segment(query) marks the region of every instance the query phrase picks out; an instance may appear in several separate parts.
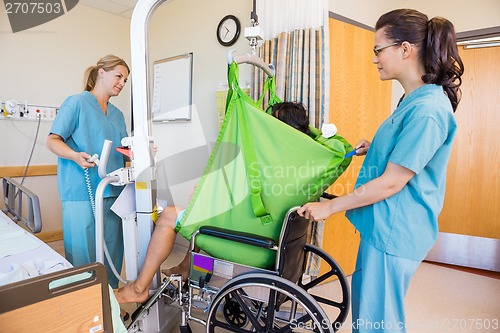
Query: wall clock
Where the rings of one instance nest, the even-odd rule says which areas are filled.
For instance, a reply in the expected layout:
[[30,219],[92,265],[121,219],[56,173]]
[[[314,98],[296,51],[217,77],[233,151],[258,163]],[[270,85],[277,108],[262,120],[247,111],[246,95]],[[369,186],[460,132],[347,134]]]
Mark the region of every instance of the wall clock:
[[228,15],[223,17],[219,23],[216,32],[217,39],[220,44],[224,46],[230,46],[234,44],[238,39],[240,34],[241,26],[239,19],[233,15]]

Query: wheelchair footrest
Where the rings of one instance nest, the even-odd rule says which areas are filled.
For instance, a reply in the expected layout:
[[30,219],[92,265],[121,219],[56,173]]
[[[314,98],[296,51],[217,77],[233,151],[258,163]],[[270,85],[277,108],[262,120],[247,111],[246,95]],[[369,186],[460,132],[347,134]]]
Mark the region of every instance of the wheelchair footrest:
[[168,302],[167,300],[166,305],[170,304],[177,300],[179,296],[179,290],[172,282],[177,279],[181,275],[173,275],[168,278],[164,279],[162,284],[150,297],[150,298],[135,310],[131,317],[131,322],[129,328],[136,324],[137,321],[145,317],[149,314],[149,310],[160,298],[164,297],[168,297]]

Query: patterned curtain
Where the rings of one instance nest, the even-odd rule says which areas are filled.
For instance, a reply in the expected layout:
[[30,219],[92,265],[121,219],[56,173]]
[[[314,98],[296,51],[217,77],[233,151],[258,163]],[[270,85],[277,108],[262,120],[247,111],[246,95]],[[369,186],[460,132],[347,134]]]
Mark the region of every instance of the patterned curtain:
[[[268,64],[272,64],[276,70],[276,81],[277,95],[284,101],[302,102],[309,113],[310,124],[318,128],[329,121],[329,97],[330,85],[329,52],[328,1],[324,0],[257,0],[257,13],[266,38],[259,48],[257,55]],[[261,96],[266,75],[262,70],[254,68],[251,93],[252,99],[257,100]],[[309,232],[309,243],[322,247],[324,228],[324,221],[312,223]],[[310,255],[307,259],[306,274],[314,277],[319,275],[321,260],[315,255]],[[267,106],[268,100],[266,95],[262,106],[264,110]]]
[[[285,20],[289,28],[282,28],[290,31],[272,32],[266,31],[266,34],[277,34],[276,36],[266,39],[258,50],[258,54],[266,63],[271,64],[276,68],[276,82],[278,96],[285,101],[302,102],[308,111],[311,124],[320,129],[323,122],[328,122],[329,106],[329,53],[328,18],[327,3],[322,0],[316,0],[317,3],[325,5],[313,7],[319,11],[316,15],[324,18],[321,26],[315,27],[301,27],[305,22],[298,22],[294,25],[290,18],[304,16],[301,5],[306,5],[310,10],[312,0],[285,0],[295,3],[296,7],[290,5],[286,12],[289,16],[285,17],[282,11],[271,15],[258,13],[262,25],[268,23],[274,27],[283,25],[273,20]],[[252,98],[257,99],[261,95],[266,73],[254,68],[254,76],[252,82]],[[269,1],[275,4],[280,0],[260,0],[261,4]],[[261,19],[263,15],[267,20],[272,19],[272,24]],[[315,25],[309,21],[306,26]],[[267,105],[266,98],[263,105]],[[290,12],[294,10],[298,13]]]

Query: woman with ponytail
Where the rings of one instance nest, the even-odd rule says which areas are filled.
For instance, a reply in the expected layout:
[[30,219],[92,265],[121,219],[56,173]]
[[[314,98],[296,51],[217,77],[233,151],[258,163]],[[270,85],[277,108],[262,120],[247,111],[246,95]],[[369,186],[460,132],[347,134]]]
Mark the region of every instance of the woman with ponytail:
[[[130,71],[128,66],[124,60],[114,55],[109,55],[100,59],[97,64],[88,68],[84,75],[84,92],[69,97],[63,102],[54,121],[47,140],[47,146],[58,158],[58,188],[62,204],[62,216],[65,256],[75,267],[96,261],[95,240],[95,221],[91,196],[93,197],[100,181],[95,163],[87,161],[93,154],[100,154],[105,140],[111,140],[113,144],[106,169],[110,171],[124,167],[125,158],[114,149],[121,144],[121,139],[127,136],[125,121],[122,112],[109,101],[111,97],[118,96],[125,85]],[[123,256],[123,245],[121,219],[109,209],[121,191],[122,187],[108,186],[104,193],[104,235],[108,251],[118,272],[121,272]],[[109,284],[115,289],[118,285],[118,281],[106,261]]]
[[448,20],[438,17],[429,20],[426,15],[411,9],[397,9],[382,15],[375,25],[375,42],[373,62],[377,67],[381,80],[398,80],[405,91],[396,109],[380,126],[372,142],[361,140],[356,147],[356,155],[366,155],[353,192],[326,202],[308,203],[299,209],[299,215],[320,221],[337,212],[347,211],[346,216],[360,233],[361,237],[356,265],[352,278],[352,304],[353,332],[406,332],[404,300],[410,281],[418,266],[436,241],[438,233],[438,217],[443,205],[446,181],[446,170],[457,126],[453,114],[456,110],[460,99],[461,74],[465,71],[457,49],[454,27]]

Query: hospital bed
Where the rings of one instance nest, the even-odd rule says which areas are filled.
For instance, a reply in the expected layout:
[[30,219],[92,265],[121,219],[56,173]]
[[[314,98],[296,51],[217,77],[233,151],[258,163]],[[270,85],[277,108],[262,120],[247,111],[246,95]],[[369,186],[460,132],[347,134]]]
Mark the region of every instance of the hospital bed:
[[0,212],[0,286],[10,283],[65,269],[73,267],[66,259],[32,234],[17,224],[8,216],[4,212]]

